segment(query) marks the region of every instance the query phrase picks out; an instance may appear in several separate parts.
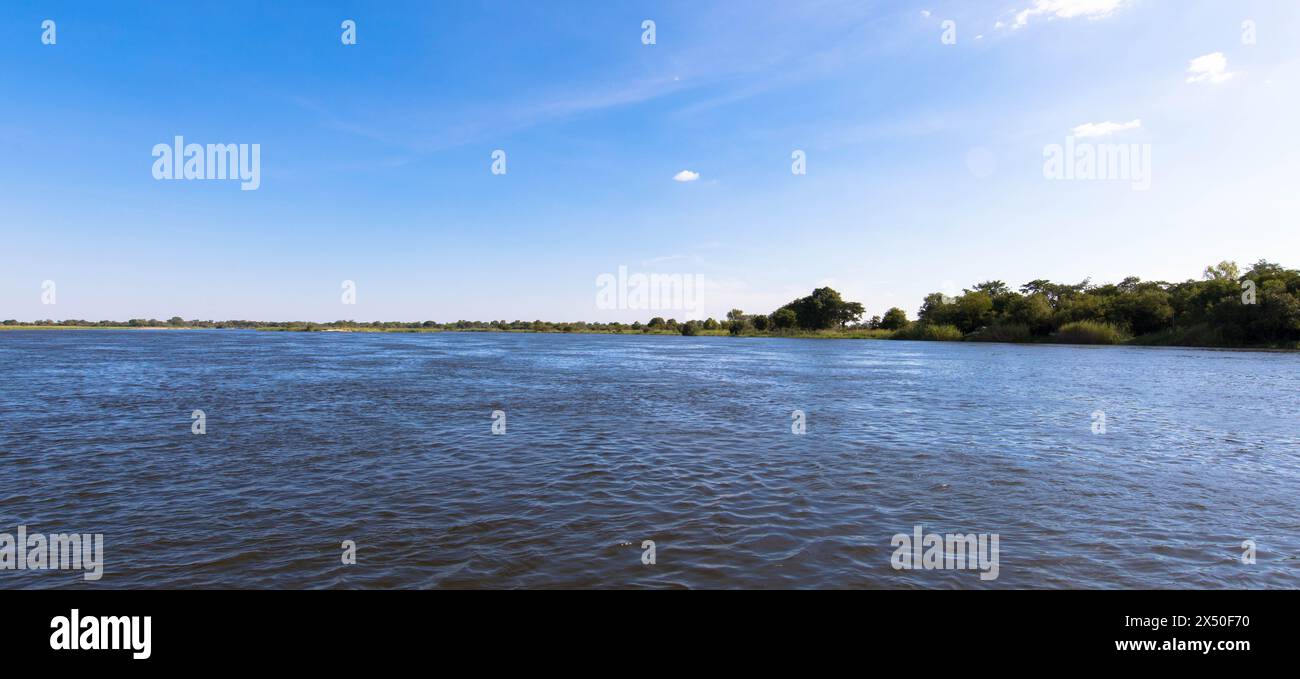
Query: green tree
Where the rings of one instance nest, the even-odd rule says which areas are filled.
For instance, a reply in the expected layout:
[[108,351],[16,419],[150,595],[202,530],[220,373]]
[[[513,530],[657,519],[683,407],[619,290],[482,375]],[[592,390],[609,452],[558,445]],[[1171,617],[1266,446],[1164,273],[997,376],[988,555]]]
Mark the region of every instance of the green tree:
[[958,312],[958,321],[957,326],[964,332],[968,333],[991,324],[993,317],[993,299],[988,293],[979,291],[969,291],[957,298],[956,305]]
[[1203,273],[1204,280],[1238,280],[1240,275],[1239,268],[1235,262],[1225,260],[1216,265],[1207,266]]
[[906,315],[905,311],[897,307],[893,307],[885,312],[884,316],[879,319],[877,326],[882,329],[889,330],[896,330],[906,326],[909,322]]
[[781,308],[793,311],[796,317],[798,327],[813,330],[819,330],[838,326],[842,327],[847,324],[859,320],[865,309],[861,303],[844,301],[838,292],[828,287],[814,289],[811,295],[793,301]]
[[1053,329],[1052,319],[1053,309],[1045,294],[1039,292],[1027,295],[1018,295],[1013,298],[1007,308],[1004,318],[1007,323],[1013,325],[1020,325],[1026,327],[1032,335],[1044,336],[1050,333]]

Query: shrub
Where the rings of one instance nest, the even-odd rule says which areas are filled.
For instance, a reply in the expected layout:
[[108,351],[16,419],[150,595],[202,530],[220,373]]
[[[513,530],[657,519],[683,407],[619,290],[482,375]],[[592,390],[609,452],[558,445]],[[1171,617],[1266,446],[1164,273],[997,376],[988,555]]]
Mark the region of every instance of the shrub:
[[1017,324],[997,324],[984,328],[964,338],[971,341],[1006,342],[1027,342],[1032,340],[1032,334],[1028,326]]
[[1054,341],[1069,344],[1118,344],[1124,341],[1124,337],[1120,330],[1110,324],[1093,321],[1078,321],[1064,324],[1060,327],[1054,337]]
[[956,341],[961,340],[963,336],[960,330],[952,325],[927,323],[918,321],[909,324],[893,333],[890,339],[933,341]]
[[780,308],[771,315],[771,321],[770,325],[777,329],[786,329],[794,327],[797,322],[797,315],[792,309],[786,308]]

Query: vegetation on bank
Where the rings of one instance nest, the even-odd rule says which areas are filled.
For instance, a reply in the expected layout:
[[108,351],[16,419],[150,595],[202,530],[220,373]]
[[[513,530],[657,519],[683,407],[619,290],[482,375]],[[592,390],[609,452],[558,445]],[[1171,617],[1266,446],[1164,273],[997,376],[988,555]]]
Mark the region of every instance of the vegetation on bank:
[[1128,277],[1116,284],[1062,284],[1040,279],[1024,284],[1016,292],[1000,280],[981,283],[953,298],[936,293],[926,297],[918,316],[904,334],[918,334],[914,326],[947,326],[946,334],[951,335],[954,328],[966,340],[1092,344],[1176,345],[1180,346],[1297,348],[1300,343],[1300,272],[1261,260],[1243,273],[1234,262],[1223,262],[1206,268],[1201,279],[1172,283]]
[[1175,283],[1127,278],[1116,284],[1064,284],[1038,279],[1013,290],[1001,281],[986,281],[952,298],[939,293],[927,295],[914,321],[897,307],[862,322],[865,309],[861,303],[846,301],[831,287],[820,288],[767,314],[747,314],[735,308],[723,319],[680,321],[655,316],[646,323],[608,323],[525,321],[387,322],[290,322],[133,319],[127,322],[70,320],[23,323],[12,320],[0,321],[0,328],[232,328],[278,331],[339,331],[426,332],[454,331],[712,335],[921,340],[937,341],[1046,342],[1085,344],[1173,345],[1178,346],[1300,348],[1300,272],[1261,260],[1244,273],[1231,261],[1206,268],[1201,279]]

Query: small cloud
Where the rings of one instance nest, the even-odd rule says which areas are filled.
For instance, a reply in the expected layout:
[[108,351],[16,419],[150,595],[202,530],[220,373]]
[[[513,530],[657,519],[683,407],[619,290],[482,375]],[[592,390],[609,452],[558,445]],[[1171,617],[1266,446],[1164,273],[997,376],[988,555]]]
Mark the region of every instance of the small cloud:
[[1227,63],[1225,55],[1221,52],[1214,52],[1189,60],[1187,83],[1208,82],[1212,84],[1217,84],[1225,81],[1236,74],[1227,70]]
[[1031,18],[1037,16],[1066,19],[1081,17],[1086,17],[1091,20],[1101,19],[1110,16],[1130,0],[1034,0],[1034,5],[1015,14],[1014,29],[1026,26]]
[[1120,123],[1109,121],[1098,123],[1087,123],[1079,125],[1071,129],[1072,135],[1079,138],[1104,137],[1123,131],[1140,128],[1142,124],[1139,118],[1128,122]]
[[920,11],[920,15],[925,18],[929,18],[931,16],[931,12],[928,10],[924,9]]
[[671,255],[642,260],[641,264],[643,268],[649,268],[665,264],[670,262],[683,261],[699,261],[696,257],[684,254],[674,254]]
[[673,176],[673,180],[679,182],[692,182],[698,180],[700,176],[699,173],[688,170],[683,170]]

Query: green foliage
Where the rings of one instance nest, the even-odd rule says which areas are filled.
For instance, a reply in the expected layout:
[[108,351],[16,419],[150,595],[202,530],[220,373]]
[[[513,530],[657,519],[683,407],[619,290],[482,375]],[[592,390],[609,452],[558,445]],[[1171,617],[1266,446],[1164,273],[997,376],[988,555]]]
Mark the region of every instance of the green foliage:
[[1032,334],[1028,326],[1020,324],[997,324],[983,328],[965,337],[968,341],[1008,342],[1027,342],[1032,341]]
[[893,307],[886,311],[884,315],[878,322],[876,327],[886,330],[897,330],[906,326],[909,322],[906,315],[905,311],[897,307]]
[[938,341],[954,341],[961,340],[963,336],[962,332],[956,326],[945,324],[938,324],[916,321],[894,332],[890,339],[907,340]]
[[1116,327],[1108,323],[1084,320],[1068,323],[1060,327],[1053,338],[1055,342],[1070,344],[1118,344],[1124,341],[1123,333]]
[[[1077,284],[1061,284],[1042,279],[1027,282],[1016,293],[999,280],[980,283],[954,299],[935,293],[927,295],[918,313],[919,321],[933,325],[953,325],[973,339],[1005,338],[1009,341],[1036,341],[1064,335],[1085,340],[1118,341],[1136,335],[1135,343],[1176,344],[1202,346],[1295,346],[1300,340],[1300,271],[1286,269],[1277,264],[1259,261],[1243,274],[1234,262],[1223,262],[1206,268],[1202,279],[1173,284],[1128,277],[1117,284],[1093,285],[1087,280]],[[1248,301],[1247,291],[1254,289],[1254,303]],[[1109,330],[1100,330],[1083,322],[1103,325]],[[1018,340],[1012,338],[1022,336],[1024,328],[1030,337]]]
[[1235,262],[1227,261],[1223,261],[1216,265],[1207,266],[1202,275],[1205,280],[1228,280],[1235,281],[1239,279],[1240,275],[1238,266]]
[[774,312],[771,316],[771,325],[776,329],[781,330],[793,328],[797,325],[798,321],[797,315],[794,310],[787,307],[784,307]]
[[795,314],[797,327],[807,330],[818,330],[845,326],[860,319],[865,310],[861,303],[844,301],[838,292],[828,287],[814,289],[811,295],[793,301],[781,308],[791,310]]
[[1010,325],[1023,326],[1033,335],[1046,336],[1053,328],[1052,321],[1053,309],[1046,295],[1041,292],[1027,295],[1013,295],[1008,302],[1003,316],[1001,320]]
[[299,331],[361,331],[410,332],[465,331],[605,333],[639,332],[661,334],[719,333],[724,327],[731,335],[774,334],[802,337],[892,337],[900,339],[1011,341],[1047,341],[1198,346],[1258,346],[1300,348],[1300,272],[1262,259],[1243,272],[1236,263],[1224,261],[1206,268],[1201,279],[1172,283],[1145,280],[1130,276],[1114,284],[1064,284],[1038,278],[1015,289],[998,280],[980,282],[953,299],[936,292],[925,297],[916,322],[909,323],[902,309],[892,308],[864,325],[855,325],[865,311],[860,303],[844,301],[832,288],[819,288],[767,315],[747,315],[739,309],[731,309],[724,324],[712,319],[684,324],[657,316],[645,324],[526,321],[415,321],[361,322],[342,320],[325,323],[299,321],[199,320],[137,318],[126,321],[49,320],[0,322],[1,328],[235,328]]

